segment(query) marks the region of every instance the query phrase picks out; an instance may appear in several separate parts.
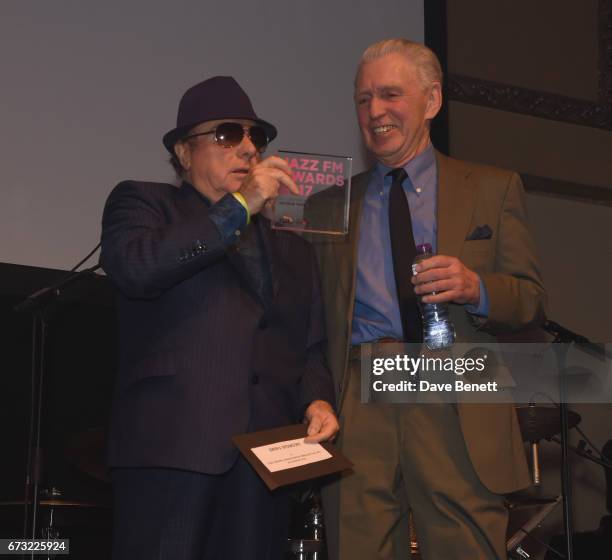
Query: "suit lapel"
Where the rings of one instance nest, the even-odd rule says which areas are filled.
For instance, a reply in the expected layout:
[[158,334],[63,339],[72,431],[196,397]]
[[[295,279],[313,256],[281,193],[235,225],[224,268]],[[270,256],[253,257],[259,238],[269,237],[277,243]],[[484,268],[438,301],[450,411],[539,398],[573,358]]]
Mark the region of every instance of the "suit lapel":
[[[251,237],[247,243],[255,245],[259,248],[260,259],[258,263],[252,263],[249,267],[245,262],[245,257],[240,248],[245,242],[244,237],[241,242],[226,249],[226,254],[229,261],[239,274],[246,289],[266,309],[270,306],[277,294],[279,289],[276,241],[267,219],[255,215],[248,232]],[[272,294],[267,294],[266,285],[268,273],[271,284]],[[254,278],[252,274],[263,274],[263,277]]]
[[276,239],[273,231],[272,231],[270,221],[260,216],[254,216],[254,224],[258,231],[262,242],[262,250],[264,259],[268,266],[272,285],[272,299],[276,298],[279,288],[278,269]]
[[[235,245],[230,245],[225,251],[228,261],[237,273],[246,291],[263,305],[265,306],[262,296],[256,288],[254,279],[248,270],[243,258],[240,254],[240,248],[239,243]],[[251,234],[255,235],[257,231],[252,231]]]
[[357,176],[351,186],[351,204],[349,212],[349,231],[346,242],[341,244],[335,244],[337,262],[348,262],[348,266],[340,266],[338,272],[340,276],[338,280],[345,289],[347,300],[346,311],[347,331],[350,336],[353,314],[356,289],[356,279],[360,230],[360,224],[365,194],[369,181],[371,170]]
[[436,151],[436,158],[438,170],[437,215],[437,253],[444,255],[459,257],[471,222],[476,196],[476,187],[469,179],[471,172],[468,166],[450,159]]

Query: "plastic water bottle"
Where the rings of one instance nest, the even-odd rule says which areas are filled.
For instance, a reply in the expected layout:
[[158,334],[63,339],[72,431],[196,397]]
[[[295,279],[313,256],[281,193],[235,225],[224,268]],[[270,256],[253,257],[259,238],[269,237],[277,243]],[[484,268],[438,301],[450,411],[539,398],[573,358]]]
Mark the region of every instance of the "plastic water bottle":
[[[429,349],[440,349],[449,347],[453,345],[455,341],[455,331],[454,326],[450,319],[448,305],[445,303],[423,303],[421,298],[419,298],[419,306],[423,323],[423,340]],[[412,265],[412,270],[413,274],[417,274],[415,268],[418,263],[433,256],[432,248],[430,244],[421,244],[416,247],[416,256]]]

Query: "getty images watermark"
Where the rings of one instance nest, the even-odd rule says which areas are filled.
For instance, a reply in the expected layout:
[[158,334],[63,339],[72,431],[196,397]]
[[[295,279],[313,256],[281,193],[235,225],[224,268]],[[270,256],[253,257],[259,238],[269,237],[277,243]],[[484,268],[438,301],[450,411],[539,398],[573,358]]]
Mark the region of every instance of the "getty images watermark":
[[420,344],[374,343],[361,346],[361,399],[363,403],[452,402],[470,402],[487,403],[510,402],[516,403],[562,401],[570,403],[587,402],[612,404],[612,345],[592,345],[586,350],[574,344],[555,344],[549,343],[513,344],[483,343],[474,344],[458,343],[448,349],[432,351]]
[[405,391],[409,392],[424,391],[438,392],[445,391],[498,391],[498,381],[492,381],[482,382],[456,378],[450,380],[453,382],[438,382],[443,380],[414,379],[418,375],[451,373],[457,376],[473,373],[483,373],[486,368],[487,353],[475,358],[434,357],[423,354],[415,358],[404,354],[397,354],[393,357],[373,357],[372,362],[372,375],[381,376],[386,373],[399,373],[410,375],[413,379],[394,379],[390,382],[379,377],[372,382],[372,389],[377,392],[400,392]]

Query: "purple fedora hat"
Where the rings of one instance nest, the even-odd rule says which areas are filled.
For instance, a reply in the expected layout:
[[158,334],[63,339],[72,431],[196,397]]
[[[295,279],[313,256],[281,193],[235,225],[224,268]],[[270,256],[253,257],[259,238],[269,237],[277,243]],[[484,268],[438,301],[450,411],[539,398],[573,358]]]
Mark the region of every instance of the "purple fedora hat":
[[165,134],[162,140],[164,145],[170,154],[174,155],[173,147],[176,142],[186,135],[188,131],[202,122],[223,119],[248,119],[254,121],[264,129],[270,142],[277,136],[277,130],[275,126],[257,117],[250,100],[246,93],[232,76],[216,76],[194,85],[185,92],[179,104],[176,127]]

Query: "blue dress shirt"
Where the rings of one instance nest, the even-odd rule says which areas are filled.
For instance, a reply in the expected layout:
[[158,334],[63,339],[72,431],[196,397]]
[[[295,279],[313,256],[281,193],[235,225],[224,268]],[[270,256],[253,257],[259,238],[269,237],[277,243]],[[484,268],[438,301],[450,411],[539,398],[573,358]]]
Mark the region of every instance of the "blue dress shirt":
[[[359,232],[355,306],[353,315],[351,344],[360,344],[386,337],[402,339],[402,329],[392,260],[389,226],[389,196],[392,179],[387,175],[392,169],[378,163],[372,173],[365,193]],[[402,186],[407,197],[410,211],[415,244],[429,243],[436,253],[437,237],[436,206],[438,175],[434,149],[431,144],[424,151],[404,166],[407,176]],[[482,279],[480,285],[481,298],[478,306],[465,306],[469,312],[486,316],[488,312],[488,299]]]

